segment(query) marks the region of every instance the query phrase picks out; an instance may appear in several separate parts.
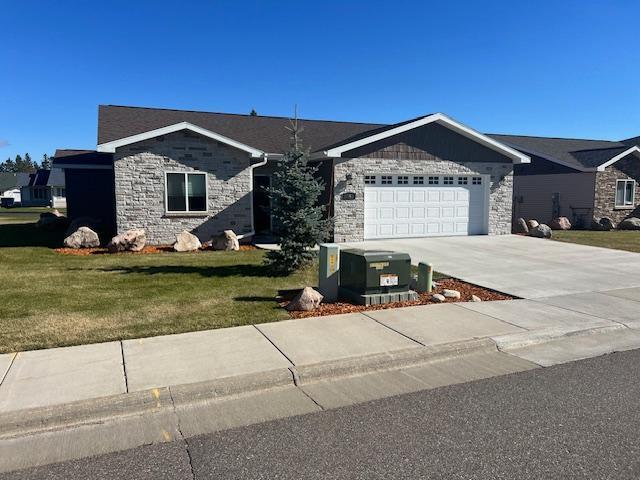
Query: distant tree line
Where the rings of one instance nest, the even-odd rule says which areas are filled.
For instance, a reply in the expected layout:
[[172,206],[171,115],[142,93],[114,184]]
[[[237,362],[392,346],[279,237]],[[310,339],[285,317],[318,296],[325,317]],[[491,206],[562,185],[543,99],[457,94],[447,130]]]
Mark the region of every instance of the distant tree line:
[[34,173],[38,168],[47,169],[51,169],[52,163],[51,156],[44,154],[40,163],[31,159],[29,153],[25,153],[24,157],[19,154],[15,155],[15,159],[8,158],[4,161],[0,163],[0,172],[25,173]]

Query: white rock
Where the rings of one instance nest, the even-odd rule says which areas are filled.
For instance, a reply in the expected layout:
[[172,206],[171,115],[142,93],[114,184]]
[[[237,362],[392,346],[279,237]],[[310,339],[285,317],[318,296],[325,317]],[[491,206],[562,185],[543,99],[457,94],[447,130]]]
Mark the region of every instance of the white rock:
[[176,241],[173,246],[174,250],[178,252],[185,252],[196,251],[202,246],[200,241],[198,237],[185,230],[180,233],[176,235]]
[[444,297],[449,298],[459,299],[461,296],[460,292],[456,290],[448,289],[444,289],[443,292]]
[[474,302],[482,302],[482,301],[478,296],[474,295],[471,296],[471,301]]
[[537,227],[539,224],[539,222],[538,221],[534,219],[531,219],[526,221],[528,229],[530,230]]
[[73,233],[64,239],[64,246],[70,248],[78,249],[79,248],[88,248],[97,247],[101,244],[99,238],[96,232],[87,227],[80,227]]
[[323,298],[321,294],[311,287],[305,287],[286,307],[287,310],[292,311],[310,311],[318,308]]
[[552,237],[552,229],[548,226],[545,224],[541,224],[536,227],[530,230],[529,235],[530,236],[537,238],[544,238],[548,239]]
[[233,230],[225,230],[222,234],[212,237],[211,241],[211,245],[214,250],[236,251],[239,250],[239,242],[237,237]]
[[127,231],[112,238],[111,242],[107,246],[108,250],[113,253],[124,251],[141,251],[146,244],[146,234],[144,229],[133,229]]
[[432,294],[431,300],[438,302],[444,302],[446,299],[444,295],[438,294],[434,294],[433,296]]

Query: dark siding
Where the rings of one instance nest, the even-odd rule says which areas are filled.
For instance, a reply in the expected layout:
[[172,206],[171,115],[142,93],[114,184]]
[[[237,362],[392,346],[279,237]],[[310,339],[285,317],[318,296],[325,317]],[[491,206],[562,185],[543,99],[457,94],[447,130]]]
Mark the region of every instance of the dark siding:
[[65,173],[67,208],[67,214],[70,220],[82,217],[89,217],[93,219],[99,219],[102,223],[103,227],[99,233],[103,241],[115,234],[116,227],[115,216],[115,186],[113,170],[87,169],[65,169]]
[[433,123],[343,153],[342,157],[349,158],[365,157],[370,158],[413,160],[448,160],[456,162],[487,162],[512,163],[511,159],[497,152],[455,132],[444,126]]
[[564,166],[535,155],[526,154],[531,157],[531,163],[527,164],[518,164],[514,166],[514,175],[518,176],[533,175],[564,174],[575,173],[579,173],[579,170]]

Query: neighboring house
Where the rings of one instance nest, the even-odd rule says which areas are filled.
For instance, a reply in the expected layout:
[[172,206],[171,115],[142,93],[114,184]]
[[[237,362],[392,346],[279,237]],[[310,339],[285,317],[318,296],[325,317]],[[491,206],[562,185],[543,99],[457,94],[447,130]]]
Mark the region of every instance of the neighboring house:
[[490,135],[491,137],[528,155],[532,159],[530,164],[515,165],[513,218],[534,219],[546,223],[559,216],[568,217],[577,228],[590,228],[593,219],[608,218],[617,223],[630,216],[640,216],[640,137],[621,141],[610,141],[503,135]]
[[55,208],[66,208],[65,180],[65,176],[63,171],[57,168],[52,168],[51,170],[39,169],[34,173],[29,174],[29,180],[27,185],[21,187],[21,206],[49,206]]
[[0,202],[4,205],[18,206],[21,200],[20,188],[24,183],[25,174],[6,172],[0,172]]
[[[269,232],[272,226],[268,197],[261,188],[270,184],[273,169],[291,143],[288,118],[116,106],[99,106],[97,151],[58,150],[53,165],[65,170],[69,215],[71,219],[81,216],[99,217],[112,233],[143,227],[151,243],[170,243],[181,230],[191,231],[204,240],[228,228],[243,236]],[[511,232],[513,165],[529,162],[529,156],[441,114],[437,113],[390,125],[310,120],[302,120],[304,145],[309,148],[326,186],[322,200],[333,217],[333,238],[338,242],[385,238],[488,234],[507,234]]]

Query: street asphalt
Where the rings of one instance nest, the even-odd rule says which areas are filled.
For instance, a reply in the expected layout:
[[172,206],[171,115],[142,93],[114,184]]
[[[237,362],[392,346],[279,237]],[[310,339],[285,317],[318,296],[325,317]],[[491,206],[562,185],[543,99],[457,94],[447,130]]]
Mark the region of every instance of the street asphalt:
[[187,441],[153,445],[113,454],[0,475],[0,479],[163,479],[368,479],[383,478],[406,479],[429,478],[466,479],[538,479],[549,478],[578,479],[640,479],[640,349],[567,364],[394,397],[358,405],[265,423],[192,438]]

